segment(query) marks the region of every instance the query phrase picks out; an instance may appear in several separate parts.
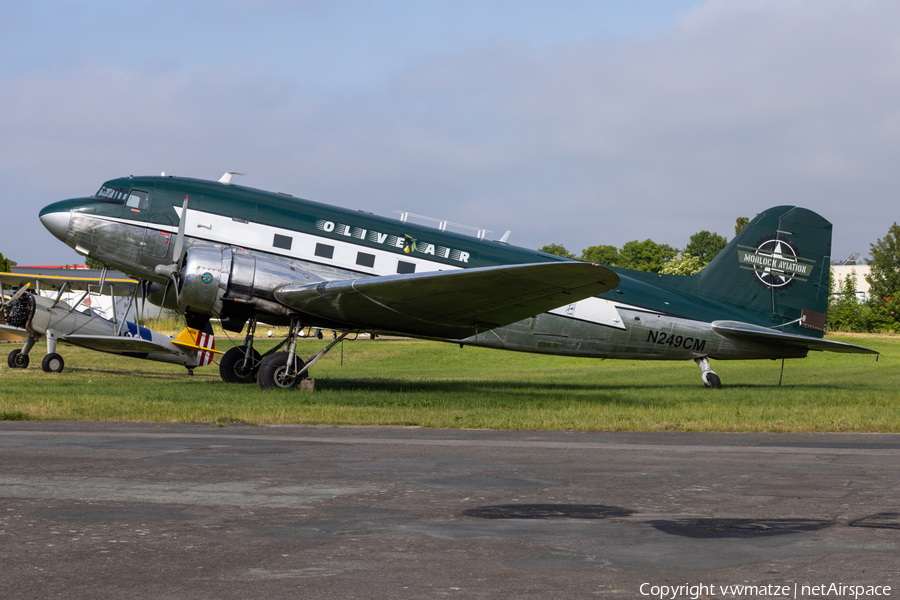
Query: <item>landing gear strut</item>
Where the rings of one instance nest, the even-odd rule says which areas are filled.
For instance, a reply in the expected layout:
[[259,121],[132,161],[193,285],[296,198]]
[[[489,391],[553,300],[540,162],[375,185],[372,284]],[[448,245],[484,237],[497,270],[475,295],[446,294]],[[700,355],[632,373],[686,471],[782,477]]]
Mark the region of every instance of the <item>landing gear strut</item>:
[[258,377],[258,383],[261,389],[294,389],[299,385],[300,381],[308,377],[308,369],[327,353],[334,346],[352,332],[348,331],[343,333],[322,350],[305,362],[296,355],[296,342],[302,328],[298,319],[293,319],[286,340],[273,350],[280,348],[284,343],[288,343],[288,352],[274,352],[265,356],[259,368]]
[[256,326],[256,318],[249,320],[247,332],[243,345],[239,347],[233,347],[225,353],[219,363],[220,377],[227,383],[253,383],[256,379],[261,363],[261,356],[253,347],[254,337]]
[[722,387],[721,381],[717,374],[712,371],[707,357],[694,359],[701,371],[701,378],[706,388],[719,389]]

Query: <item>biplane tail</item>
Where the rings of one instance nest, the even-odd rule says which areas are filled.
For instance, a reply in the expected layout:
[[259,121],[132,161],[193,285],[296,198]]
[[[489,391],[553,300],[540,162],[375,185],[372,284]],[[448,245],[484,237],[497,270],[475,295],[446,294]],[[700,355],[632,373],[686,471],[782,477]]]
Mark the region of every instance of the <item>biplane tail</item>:
[[193,351],[198,367],[206,366],[212,363],[213,358],[213,354],[222,354],[222,352],[215,350],[215,344],[214,333],[211,324],[207,323],[203,330],[200,330],[187,327],[174,338],[173,343],[184,350]]

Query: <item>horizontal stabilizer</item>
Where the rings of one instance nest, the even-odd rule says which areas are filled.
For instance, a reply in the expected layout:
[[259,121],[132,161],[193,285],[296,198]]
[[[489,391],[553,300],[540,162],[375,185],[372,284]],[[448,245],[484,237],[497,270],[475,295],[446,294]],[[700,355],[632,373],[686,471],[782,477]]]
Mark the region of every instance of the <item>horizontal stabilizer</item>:
[[786,333],[746,323],[734,321],[715,321],[710,325],[714,332],[727,337],[735,337],[754,342],[771,345],[780,345],[816,351],[825,351],[845,353],[878,354],[878,352],[864,347],[840,342]]
[[606,267],[580,262],[553,262],[366,278],[308,284],[288,284],[276,290],[275,295],[280,302],[300,312],[329,321],[346,324],[348,329],[371,329],[427,337],[462,339],[483,331],[508,324],[614,289],[619,283],[618,275]]
[[61,338],[62,342],[94,350],[106,352],[165,353],[170,353],[172,349],[147,340],[133,337],[121,336],[86,335],[69,335]]

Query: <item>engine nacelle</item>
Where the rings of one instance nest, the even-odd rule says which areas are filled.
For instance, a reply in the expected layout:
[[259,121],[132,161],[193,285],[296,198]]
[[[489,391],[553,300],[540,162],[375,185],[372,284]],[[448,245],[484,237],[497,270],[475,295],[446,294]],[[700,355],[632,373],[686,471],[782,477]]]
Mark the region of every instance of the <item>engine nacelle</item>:
[[231,249],[222,250],[210,248],[195,247],[188,250],[182,272],[183,280],[180,292],[180,303],[190,307],[193,312],[213,315],[220,314],[222,309],[222,298],[227,291],[231,269]]
[[305,281],[318,281],[322,279],[284,263],[243,251],[230,248],[220,249],[194,247],[187,251],[180,294],[181,305],[189,307],[191,311],[211,315],[221,315],[224,301],[233,300],[253,305],[260,311],[283,315],[288,310],[274,300],[274,289],[287,283]]

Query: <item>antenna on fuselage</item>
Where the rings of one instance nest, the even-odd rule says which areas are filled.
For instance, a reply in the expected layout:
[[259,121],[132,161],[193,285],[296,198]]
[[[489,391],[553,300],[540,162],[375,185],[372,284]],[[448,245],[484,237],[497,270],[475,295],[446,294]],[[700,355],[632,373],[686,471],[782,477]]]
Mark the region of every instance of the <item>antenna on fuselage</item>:
[[218,180],[221,183],[228,185],[230,184],[233,175],[239,175],[244,176],[247,174],[238,172],[228,171]]
[[448,225],[477,232],[476,237],[482,241],[487,233],[492,233],[492,231],[485,229],[452,222],[446,220],[415,214],[408,211],[395,210],[394,212],[400,214],[400,221],[404,223],[408,222],[408,218],[412,217],[424,220],[438,223],[438,229],[445,232]]

